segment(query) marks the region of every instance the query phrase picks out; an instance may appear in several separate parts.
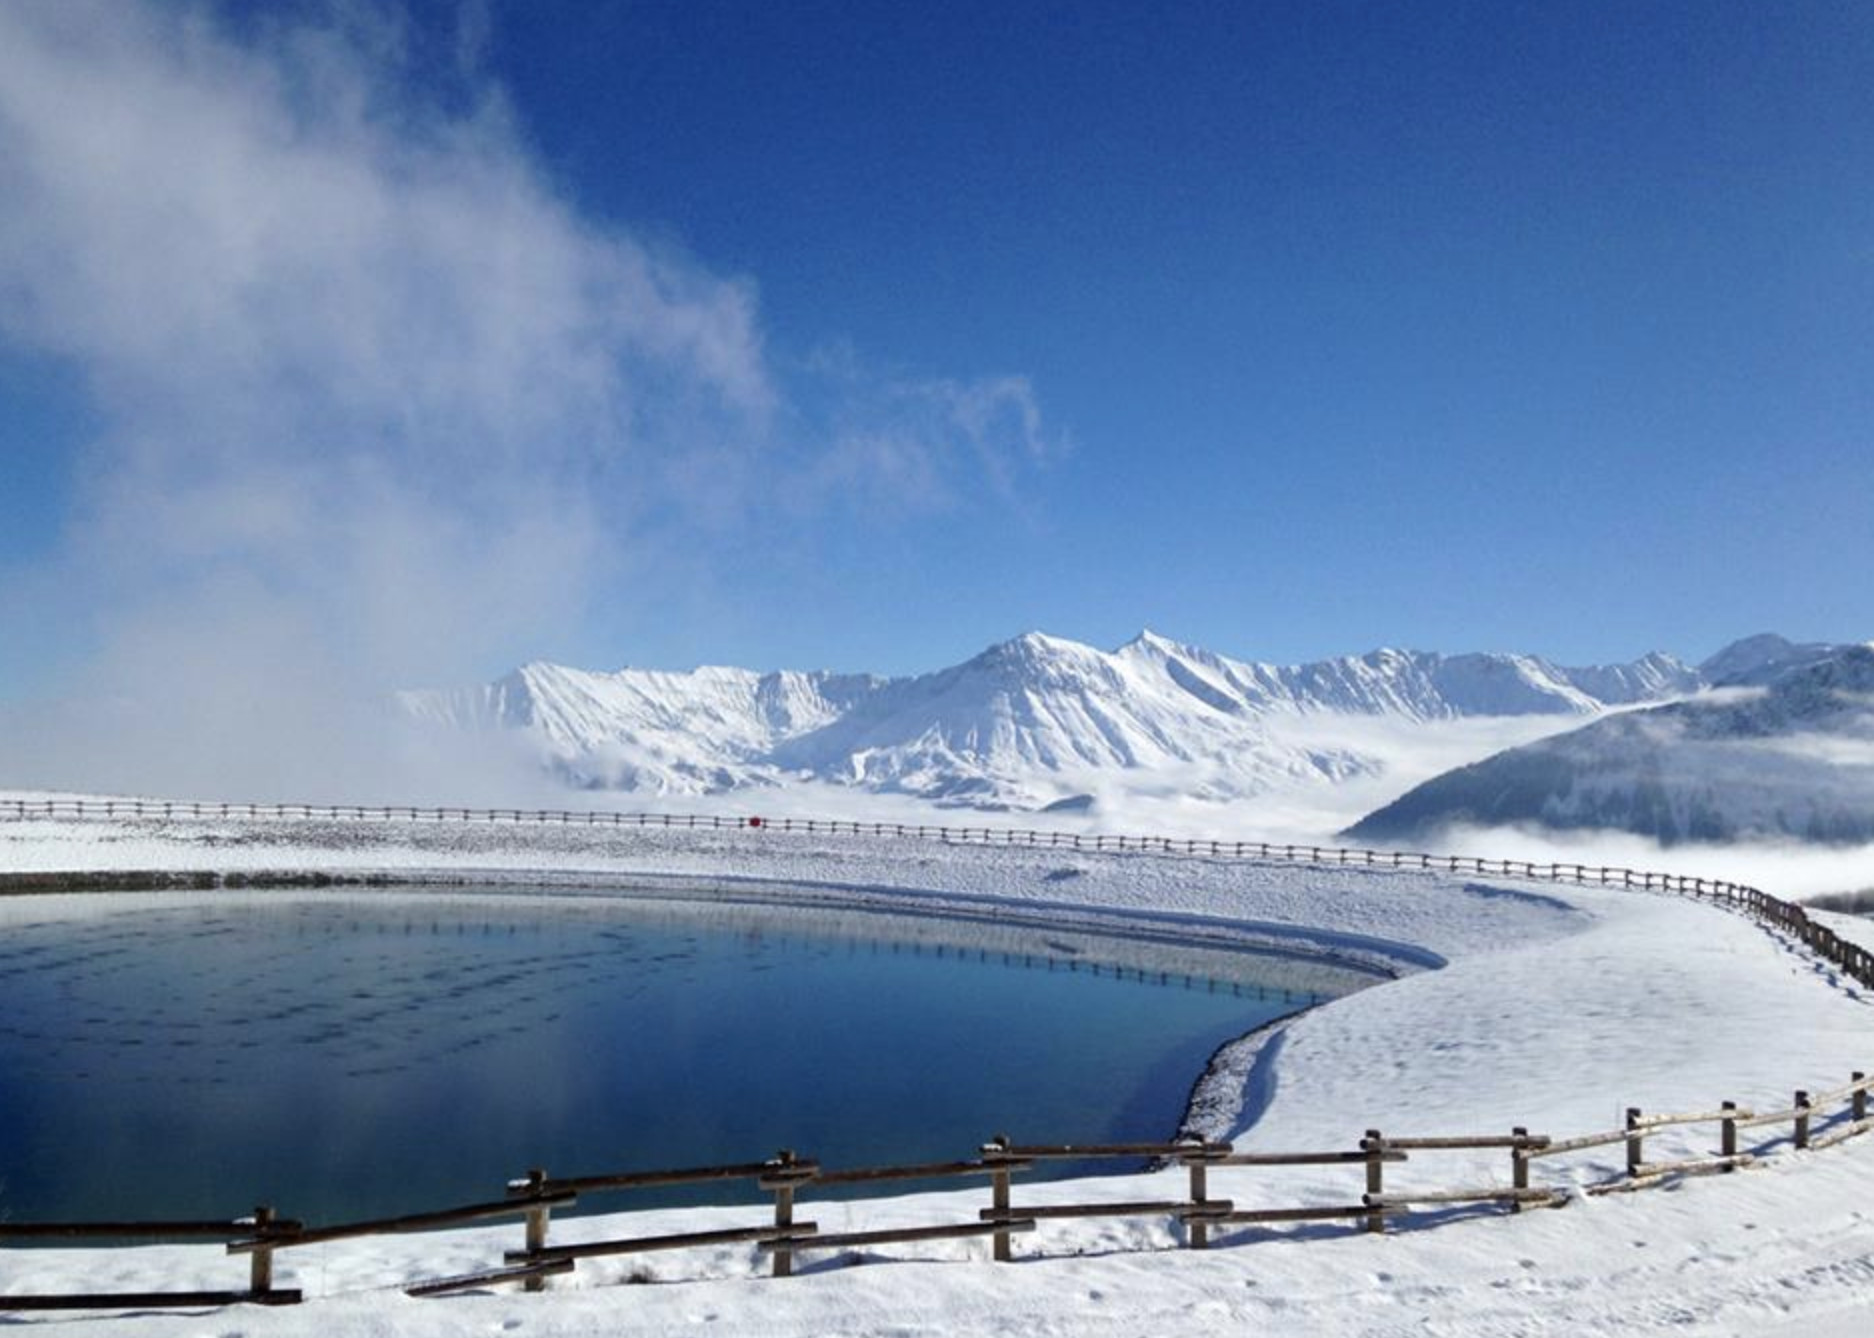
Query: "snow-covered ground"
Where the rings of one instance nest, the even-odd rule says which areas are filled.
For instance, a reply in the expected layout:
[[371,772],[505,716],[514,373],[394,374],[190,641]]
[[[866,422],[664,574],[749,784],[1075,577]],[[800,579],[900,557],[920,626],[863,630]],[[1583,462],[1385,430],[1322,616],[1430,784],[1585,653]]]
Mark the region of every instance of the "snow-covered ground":
[[[1787,1106],[1794,1088],[1827,1089],[1874,1065],[1874,1013],[1860,991],[1754,923],[1714,907],[1660,895],[1199,858],[1087,853],[759,831],[685,832],[394,823],[0,821],[0,870],[313,868],[468,874],[543,871],[593,892],[628,874],[677,888],[996,908],[1077,918],[1167,917],[1201,930],[1315,940],[1384,955],[1405,974],[1289,1022],[1246,1069],[1253,1126],[1227,1129],[1242,1150],[1349,1149],[1369,1126],[1395,1136],[1505,1133],[1515,1124],[1558,1137],[1615,1129],[1628,1105],[1651,1111]],[[879,1247],[864,1268],[847,1256],[805,1255],[796,1279],[767,1281],[748,1246],[585,1263],[544,1297],[507,1292],[428,1302],[402,1297],[400,1283],[493,1265],[519,1241],[519,1225],[292,1250],[279,1256],[280,1280],[312,1298],[297,1309],[137,1316],[134,1331],[159,1335],[444,1334],[1149,1334],[1229,1328],[1303,1334],[1634,1332],[1859,1335],[1874,1327],[1874,1136],[1823,1152],[1779,1152],[1758,1170],[1510,1217],[1408,1218],[1384,1238],[1330,1226],[1224,1232],[1210,1253],[1184,1251],[1162,1221],[1044,1222],[1008,1266],[989,1263],[986,1242]],[[228,1288],[245,1270],[214,1246],[109,1251],[32,1250],[0,1253],[0,1293],[85,1288]],[[1213,1170],[1210,1193],[1260,1207],[1357,1200],[1358,1168]],[[801,1202],[823,1231],[969,1220],[986,1197],[974,1190],[851,1203]],[[1389,1189],[1508,1182],[1507,1155],[1428,1152],[1389,1172]],[[676,1211],[556,1223],[553,1240],[750,1223],[749,1209]],[[1017,1189],[1016,1202],[1180,1197],[1183,1173]],[[1617,1145],[1537,1164],[1537,1183],[1580,1185],[1618,1171]],[[1649,1138],[1648,1159],[1716,1152],[1714,1128]],[[122,1331],[121,1319],[35,1317],[19,1323],[45,1333]]]

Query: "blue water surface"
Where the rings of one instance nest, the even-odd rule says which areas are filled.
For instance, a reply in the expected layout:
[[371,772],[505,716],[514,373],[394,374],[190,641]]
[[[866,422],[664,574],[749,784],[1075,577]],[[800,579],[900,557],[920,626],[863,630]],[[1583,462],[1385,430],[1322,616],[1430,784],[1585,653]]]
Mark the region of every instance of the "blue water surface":
[[[537,1165],[564,1176],[760,1160],[784,1145],[836,1167],[963,1158],[999,1131],[1026,1143],[1166,1139],[1176,1130],[1192,1082],[1217,1045],[1316,999],[1255,984],[1252,963],[1218,975],[1135,968],[1090,960],[1082,947],[1044,940],[1027,952],[933,940],[930,928],[871,916],[858,928],[800,921],[779,910],[680,909],[623,899],[407,894],[279,894],[188,902],[121,895],[11,922],[0,939],[0,1216],[13,1221],[231,1216],[262,1202],[309,1223],[389,1215],[499,1198],[505,1181]],[[587,1204],[611,1211],[656,1201],[643,1196]]]

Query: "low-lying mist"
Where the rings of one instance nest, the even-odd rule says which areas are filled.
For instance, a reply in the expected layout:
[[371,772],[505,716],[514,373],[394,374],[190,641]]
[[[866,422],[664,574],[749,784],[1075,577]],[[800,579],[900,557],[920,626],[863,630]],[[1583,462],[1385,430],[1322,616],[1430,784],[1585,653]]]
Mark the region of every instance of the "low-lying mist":
[[1843,847],[1808,845],[1796,842],[1677,843],[1666,847],[1651,839],[1618,832],[1557,832],[1502,827],[1453,829],[1440,837],[1435,847],[1439,852],[1541,863],[1578,863],[1592,866],[1622,867],[1742,883],[1790,900],[1854,891],[1869,886],[1874,868],[1874,846]]

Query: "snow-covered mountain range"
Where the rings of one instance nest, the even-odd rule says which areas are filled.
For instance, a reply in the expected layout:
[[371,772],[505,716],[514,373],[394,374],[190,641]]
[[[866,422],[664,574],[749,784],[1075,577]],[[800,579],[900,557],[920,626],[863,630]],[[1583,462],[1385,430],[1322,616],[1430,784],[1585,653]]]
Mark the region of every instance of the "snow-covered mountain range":
[[1610,716],[1572,731],[1517,747],[1426,781],[1351,827],[1346,835],[1360,841],[1435,843],[1440,832],[1455,826],[1525,825],[1557,829],[1622,830],[1669,843],[1779,837],[1833,844],[1874,842],[1874,645],[1794,646],[1774,638],[1755,638],[1726,650],[1704,666],[1716,689],[1676,703]]
[[[1505,721],[1515,742],[1555,732],[1612,711],[1681,699],[1712,687],[1710,671],[1655,652],[1629,664],[1572,668],[1527,655],[1433,653],[1386,650],[1291,667],[1243,661],[1146,633],[1111,652],[1040,634],[1023,635],[951,668],[905,678],[715,668],[597,672],[535,662],[478,688],[404,693],[403,710],[437,726],[502,735],[523,742],[548,769],[575,785],[661,795],[705,794],[812,781],[987,808],[1073,806],[1113,783],[1155,787],[1185,797],[1223,801],[1399,774],[1386,799],[1438,768],[1399,772],[1399,739],[1468,721]],[[1772,637],[1741,643],[1718,656],[1729,674],[1746,676],[1799,649]],[[1502,745],[1502,733],[1475,732],[1469,755],[1440,754],[1444,763],[1472,760]]]

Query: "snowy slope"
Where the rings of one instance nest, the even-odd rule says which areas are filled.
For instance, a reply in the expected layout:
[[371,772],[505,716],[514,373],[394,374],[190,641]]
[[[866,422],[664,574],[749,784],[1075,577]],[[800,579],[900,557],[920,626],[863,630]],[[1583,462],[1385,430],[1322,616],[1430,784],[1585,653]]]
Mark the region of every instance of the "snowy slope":
[[1386,772],[1389,758],[1329,722],[1369,720],[1414,724],[1488,718],[1568,721],[1609,708],[1682,696],[1704,685],[1698,671],[1659,653],[1627,665],[1572,669],[1523,655],[1449,655],[1391,650],[1292,667],[1241,661],[1146,632],[1113,653],[1035,632],[990,648],[962,665],[908,678],[707,668],[681,673],[629,669],[603,674],[536,662],[481,688],[404,694],[403,707],[417,718],[452,728],[510,732],[528,740],[548,768],[576,785],[657,794],[715,793],[806,779],[980,807],[1040,807],[1098,789],[1115,775],[1150,779],[1195,797],[1223,800],[1259,795],[1281,787],[1328,785]]
[[1262,728],[1252,705],[1195,672],[1169,673],[1161,663],[1124,652],[1109,654],[1075,643],[1032,634],[995,647],[961,666],[888,685],[844,716],[781,747],[775,755],[781,765],[886,791],[902,791],[930,798],[1046,802],[1052,786],[1071,786],[1088,773],[1119,770],[1158,772],[1188,764],[1208,764],[1209,774],[1197,789],[1214,797],[1255,793],[1286,777],[1332,777],[1360,772],[1367,764],[1354,753],[1278,743]]
[[404,709],[420,720],[477,731],[519,731],[529,736],[552,769],[577,786],[665,793],[711,793],[774,781],[767,757],[779,741],[831,721],[880,685],[871,677],[786,672],[761,674],[737,668],[705,667],[685,673],[630,669],[604,674],[535,661],[482,688],[403,694]]
[[[1671,842],[1781,836],[1831,844],[1874,840],[1874,646],[1851,646],[1819,659],[1803,653],[1789,658],[1768,687],[1722,690],[1700,698],[1606,718],[1572,732],[1519,747],[1428,781],[1360,821],[1347,835],[1368,841],[1424,841],[1448,826],[1528,824],[1561,829],[1615,829]],[[1735,671],[1748,677],[1768,672],[1772,659],[1747,664],[1740,658]]]
[[1442,654],[1388,649],[1296,666],[1240,662],[1200,649],[1171,642],[1147,631],[1117,652],[1115,657],[1155,667],[1176,683],[1198,678],[1201,688],[1220,688],[1225,698],[1246,708],[1400,715],[1413,719],[1594,713],[1608,706],[1657,701],[1694,692],[1705,685],[1698,671],[1658,651],[1627,665],[1566,668],[1537,657],[1508,654]]

